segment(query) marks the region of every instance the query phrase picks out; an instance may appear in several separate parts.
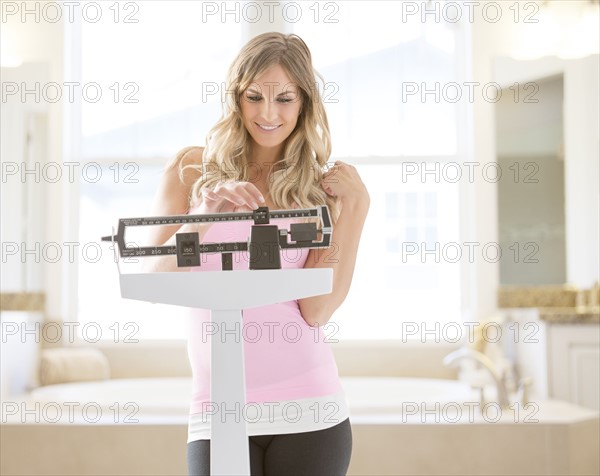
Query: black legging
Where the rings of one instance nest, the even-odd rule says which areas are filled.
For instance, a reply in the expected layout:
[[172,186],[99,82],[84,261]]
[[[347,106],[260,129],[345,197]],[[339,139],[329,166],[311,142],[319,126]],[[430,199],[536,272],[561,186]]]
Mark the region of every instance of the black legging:
[[[334,426],[321,430],[299,433],[249,436],[250,469],[252,476],[345,476],[349,465],[352,451],[352,433],[349,418]],[[187,449],[187,457],[189,476],[210,476],[210,440],[197,440],[189,443]]]

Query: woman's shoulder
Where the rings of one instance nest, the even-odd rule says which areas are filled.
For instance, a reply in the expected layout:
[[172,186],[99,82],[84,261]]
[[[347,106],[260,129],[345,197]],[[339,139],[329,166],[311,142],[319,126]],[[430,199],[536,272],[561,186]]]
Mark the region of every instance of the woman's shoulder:
[[200,165],[202,162],[204,147],[196,146],[189,146],[184,148],[179,151],[168,161],[166,166],[166,170],[172,169],[177,170],[181,167],[187,165]]
[[[170,159],[160,178],[155,195],[153,207],[152,216],[173,215],[185,214],[189,209],[189,197],[190,189],[194,182],[201,176],[200,167],[181,170],[180,165],[192,164],[196,161],[200,166],[202,162],[202,148],[193,146],[184,148],[177,153],[174,158]],[[155,227],[158,229],[149,231],[153,243],[164,243],[172,234],[173,230],[169,231],[169,226],[166,230],[162,227]]]
[[164,170],[164,176],[172,182],[177,182],[189,190],[192,186],[202,175],[202,160],[204,148],[197,146],[191,146],[182,149],[172,158],[167,163]]

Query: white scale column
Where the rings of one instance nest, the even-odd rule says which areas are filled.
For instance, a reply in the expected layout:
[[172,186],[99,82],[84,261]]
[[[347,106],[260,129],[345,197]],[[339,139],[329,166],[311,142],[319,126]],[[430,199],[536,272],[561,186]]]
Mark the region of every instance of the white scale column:
[[[121,297],[135,300],[211,310],[211,320],[221,329],[235,329],[237,322],[242,330],[242,310],[330,293],[332,289],[333,268],[302,268],[296,269],[184,272],[126,274],[120,272]],[[211,402],[227,409],[237,408],[241,410],[246,403],[246,389],[244,363],[243,339],[230,333],[223,339],[220,331],[211,335]],[[246,423],[240,414],[227,414],[224,422],[220,415],[211,419],[211,475],[250,475],[249,448]]]

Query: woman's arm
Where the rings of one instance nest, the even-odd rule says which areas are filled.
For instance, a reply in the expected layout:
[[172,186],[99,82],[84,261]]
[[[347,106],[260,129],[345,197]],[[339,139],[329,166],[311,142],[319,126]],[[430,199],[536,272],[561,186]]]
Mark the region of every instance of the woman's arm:
[[305,264],[305,268],[333,268],[333,284],[332,293],[298,300],[299,306],[304,319],[311,326],[326,324],[336,310],[344,301],[351,285],[360,239],[370,204],[370,196],[355,167],[341,161],[336,161],[334,166],[323,175],[322,187],[328,194],[336,197],[340,201],[341,209],[338,219],[333,226],[332,239],[330,249],[325,250],[317,248],[310,251]]
[[[180,165],[186,165],[194,163],[201,164],[203,148],[199,147],[187,147],[178,152],[173,160],[169,162],[165,168],[155,195],[152,210],[152,216],[177,215],[187,214],[189,210],[189,196],[192,185],[201,177],[200,172],[193,169],[184,169],[183,182],[179,175]],[[147,239],[148,243],[144,243],[145,246],[174,246],[176,242],[175,232],[200,232],[200,240],[211,225],[189,224],[184,225],[154,226],[148,226]],[[188,271],[190,269],[177,267],[176,255],[165,255],[167,256],[143,258],[141,266],[142,272]]]
[[[219,183],[213,190],[203,190],[197,202],[192,205],[197,212],[202,214],[225,213],[250,211],[256,207],[255,202],[260,203],[263,199],[258,189],[250,182]],[[185,178],[183,185],[177,174],[177,167],[167,167],[163,175],[155,203],[156,214],[171,215],[176,214],[180,215],[189,213],[189,191],[194,183],[201,177],[197,172]],[[155,245],[170,246],[176,246],[176,232],[186,233],[195,232],[199,234],[199,241],[203,242],[204,236],[213,223],[187,223],[182,226],[178,225],[161,226],[161,231],[154,233],[153,241]],[[175,254],[146,259],[142,267],[145,272],[153,272],[188,271],[190,268],[178,268]],[[202,151],[195,150],[191,159],[197,163],[202,161]],[[190,154],[181,154],[184,161]]]

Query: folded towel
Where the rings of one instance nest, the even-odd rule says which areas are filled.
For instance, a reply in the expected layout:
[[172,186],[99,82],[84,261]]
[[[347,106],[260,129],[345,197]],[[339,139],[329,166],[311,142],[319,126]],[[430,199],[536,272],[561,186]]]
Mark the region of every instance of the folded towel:
[[92,348],[68,348],[55,348],[45,349],[41,351],[40,372],[40,385],[47,385],[80,381],[104,380],[110,378],[110,369],[108,361],[106,357],[100,350]]

